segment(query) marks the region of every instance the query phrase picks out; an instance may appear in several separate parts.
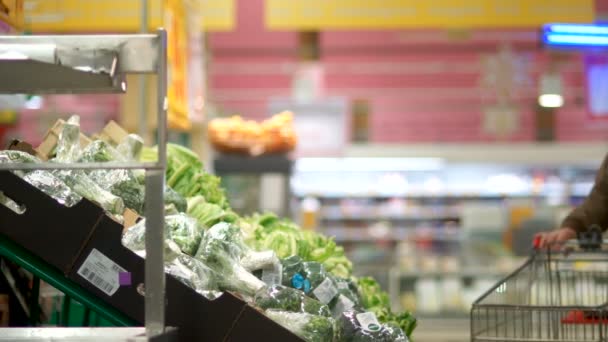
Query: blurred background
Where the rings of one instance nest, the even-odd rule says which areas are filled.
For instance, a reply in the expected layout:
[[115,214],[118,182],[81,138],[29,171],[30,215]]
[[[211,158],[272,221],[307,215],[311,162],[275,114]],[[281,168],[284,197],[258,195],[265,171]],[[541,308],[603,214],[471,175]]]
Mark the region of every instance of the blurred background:
[[[423,322],[449,319],[466,332],[470,303],[529,256],[532,237],[536,232],[556,228],[569,210],[583,200],[591,188],[596,170],[605,154],[608,135],[608,38],[553,45],[546,37],[544,25],[551,23],[601,24],[608,19],[608,0],[350,1],[205,0],[185,1],[187,12],[173,12],[175,26],[184,33],[170,58],[173,82],[181,82],[179,107],[170,110],[171,140],[193,148],[207,160],[207,167],[222,176],[234,208],[244,213],[269,209],[294,218],[306,228],[322,231],[344,245],[359,274],[374,275],[389,290],[393,307],[413,310]],[[37,146],[52,123],[71,114],[80,114],[83,131],[99,132],[110,119],[150,139],[155,131],[153,81],[140,76],[128,79],[128,95],[0,96],[0,140],[4,144],[17,137]],[[6,19],[0,33],[134,32],[156,28],[165,14],[159,1],[112,1],[24,0],[18,26]],[[207,139],[207,121],[239,114],[243,119],[263,120],[283,110],[292,110],[298,141],[296,150],[287,157],[267,157],[255,167],[212,150]],[[7,9],[13,2],[1,0]]]

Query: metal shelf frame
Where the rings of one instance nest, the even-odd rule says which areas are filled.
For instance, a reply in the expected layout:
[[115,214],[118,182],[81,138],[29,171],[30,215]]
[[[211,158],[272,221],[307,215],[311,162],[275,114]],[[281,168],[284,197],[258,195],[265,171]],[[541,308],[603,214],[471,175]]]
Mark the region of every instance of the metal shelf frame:
[[[123,80],[126,74],[157,74],[157,129],[158,158],[156,163],[90,163],[68,164],[44,163],[19,163],[0,165],[0,170],[29,170],[44,169],[48,170],[137,169],[145,169],[146,234],[145,287],[145,330],[148,339],[165,334],[165,285],[163,237],[164,233],[164,220],[163,191],[165,183],[167,129],[166,111],[167,107],[167,35],[165,29],[159,29],[156,33],[116,35],[62,35],[0,36],[0,93],[8,94],[21,93],[94,93],[126,91],[126,85]],[[20,74],[19,80],[9,76]],[[32,74],[31,70],[37,70],[38,74]],[[34,329],[33,334],[42,329]]]

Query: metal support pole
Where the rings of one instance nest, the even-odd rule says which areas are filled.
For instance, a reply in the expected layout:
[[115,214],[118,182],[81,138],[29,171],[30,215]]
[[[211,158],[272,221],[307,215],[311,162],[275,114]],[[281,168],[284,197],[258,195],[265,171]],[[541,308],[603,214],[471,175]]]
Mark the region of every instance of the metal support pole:
[[[147,117],[147,75],[138,75],[139,81],[139,105],[138,107],[139,111],[138,115],[139,119],[139,134],[142,138],[147,140],[149,134],[148,130]],[[141,13],[140,28],[140,32],[144,33],[148,31],[148,0],[141,0]]]
[[165,178],[166,150],[166,77],[167,73],[166,66],[166,51],[167,39],[165,30],[159,30],[159,45],[157,100],[158,122],[158,162],[161,169],[147,170],[146,175],[145,211],[146,221],[146,240],[145,281],[145,321],[148,338],[164,332],[165,318],[165,285],[164,262],[164,203],[163,199]]

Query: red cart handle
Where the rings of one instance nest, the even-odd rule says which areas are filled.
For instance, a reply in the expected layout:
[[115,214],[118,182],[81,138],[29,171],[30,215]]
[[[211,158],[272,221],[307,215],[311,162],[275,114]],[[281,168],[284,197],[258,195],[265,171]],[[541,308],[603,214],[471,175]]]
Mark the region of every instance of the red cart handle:
[[533,240],[533,248],[535,249],[539,249],[542,240],[542,236],[538,235],[539,236],[535,236]]

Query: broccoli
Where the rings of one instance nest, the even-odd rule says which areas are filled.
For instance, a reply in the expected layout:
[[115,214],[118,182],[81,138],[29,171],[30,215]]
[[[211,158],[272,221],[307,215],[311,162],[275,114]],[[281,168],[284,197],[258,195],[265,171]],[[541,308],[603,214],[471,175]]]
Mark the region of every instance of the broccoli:
[[331,317],[329,309],[327,306],[316,300],[305,296],[303,292],[287,287],[280,285],[275,285],[270,287],[265,291],[259,292],[255,297],[254,301],[255,305],[265,310],[271,309],[299,313],[305,313],[327,317]]
[[243,267],[240,262],[240,258],[245,252],[245,247],[238,227],[223,222],[215,225],[208,230],[204,236],[195,257],[200,260],[217,273],[222,275],[218,281],[221,289],[236,291],[247,296],[252,296],[257,292],[265,287],[266,285]]
[[107,143],[101,140],[95,140],[85,147],[80,154],[78,158],[78,162],[99,162],[122,161],[126,159],[120,153]]
[[266,315],[276,322],[285,327],[296,335],[308,342],[332,342],[334,333],[333,322],[331,318],[303,313],[288,312],[273,310],[267,310]]
[[[175,215],[165,216],[165,228],[164,232],[166,238],[174,242],[184,254],[192,255],[196,252],[200,244],[202,231],[195,220],[182,213]],[[141,250],[145,250],[145,224],[146,220],[144,218],[134,226],[128,229],[123,238],[123,244],[130,249],[136,251]]]
[[178,193],[168,186],[165,186],[164,191],[164,201],[165,205],[173,204],[177,210],[177,211],[182,212],[186,212],[188,207],[186,199],[183,197]]
[[373,317],[373,322],[366,322],[365,326],[362,325],[361,312],[355,311],[348,311],[341,314],[336,323],[336,337],[333,341],[340,342],[349,342],[353,341],[362,342],[407,342],[408,338],[400,327],[393,323],[385,324],[379,324],[376,320],[374,315],[370,313],[364,313],[368,317]]

